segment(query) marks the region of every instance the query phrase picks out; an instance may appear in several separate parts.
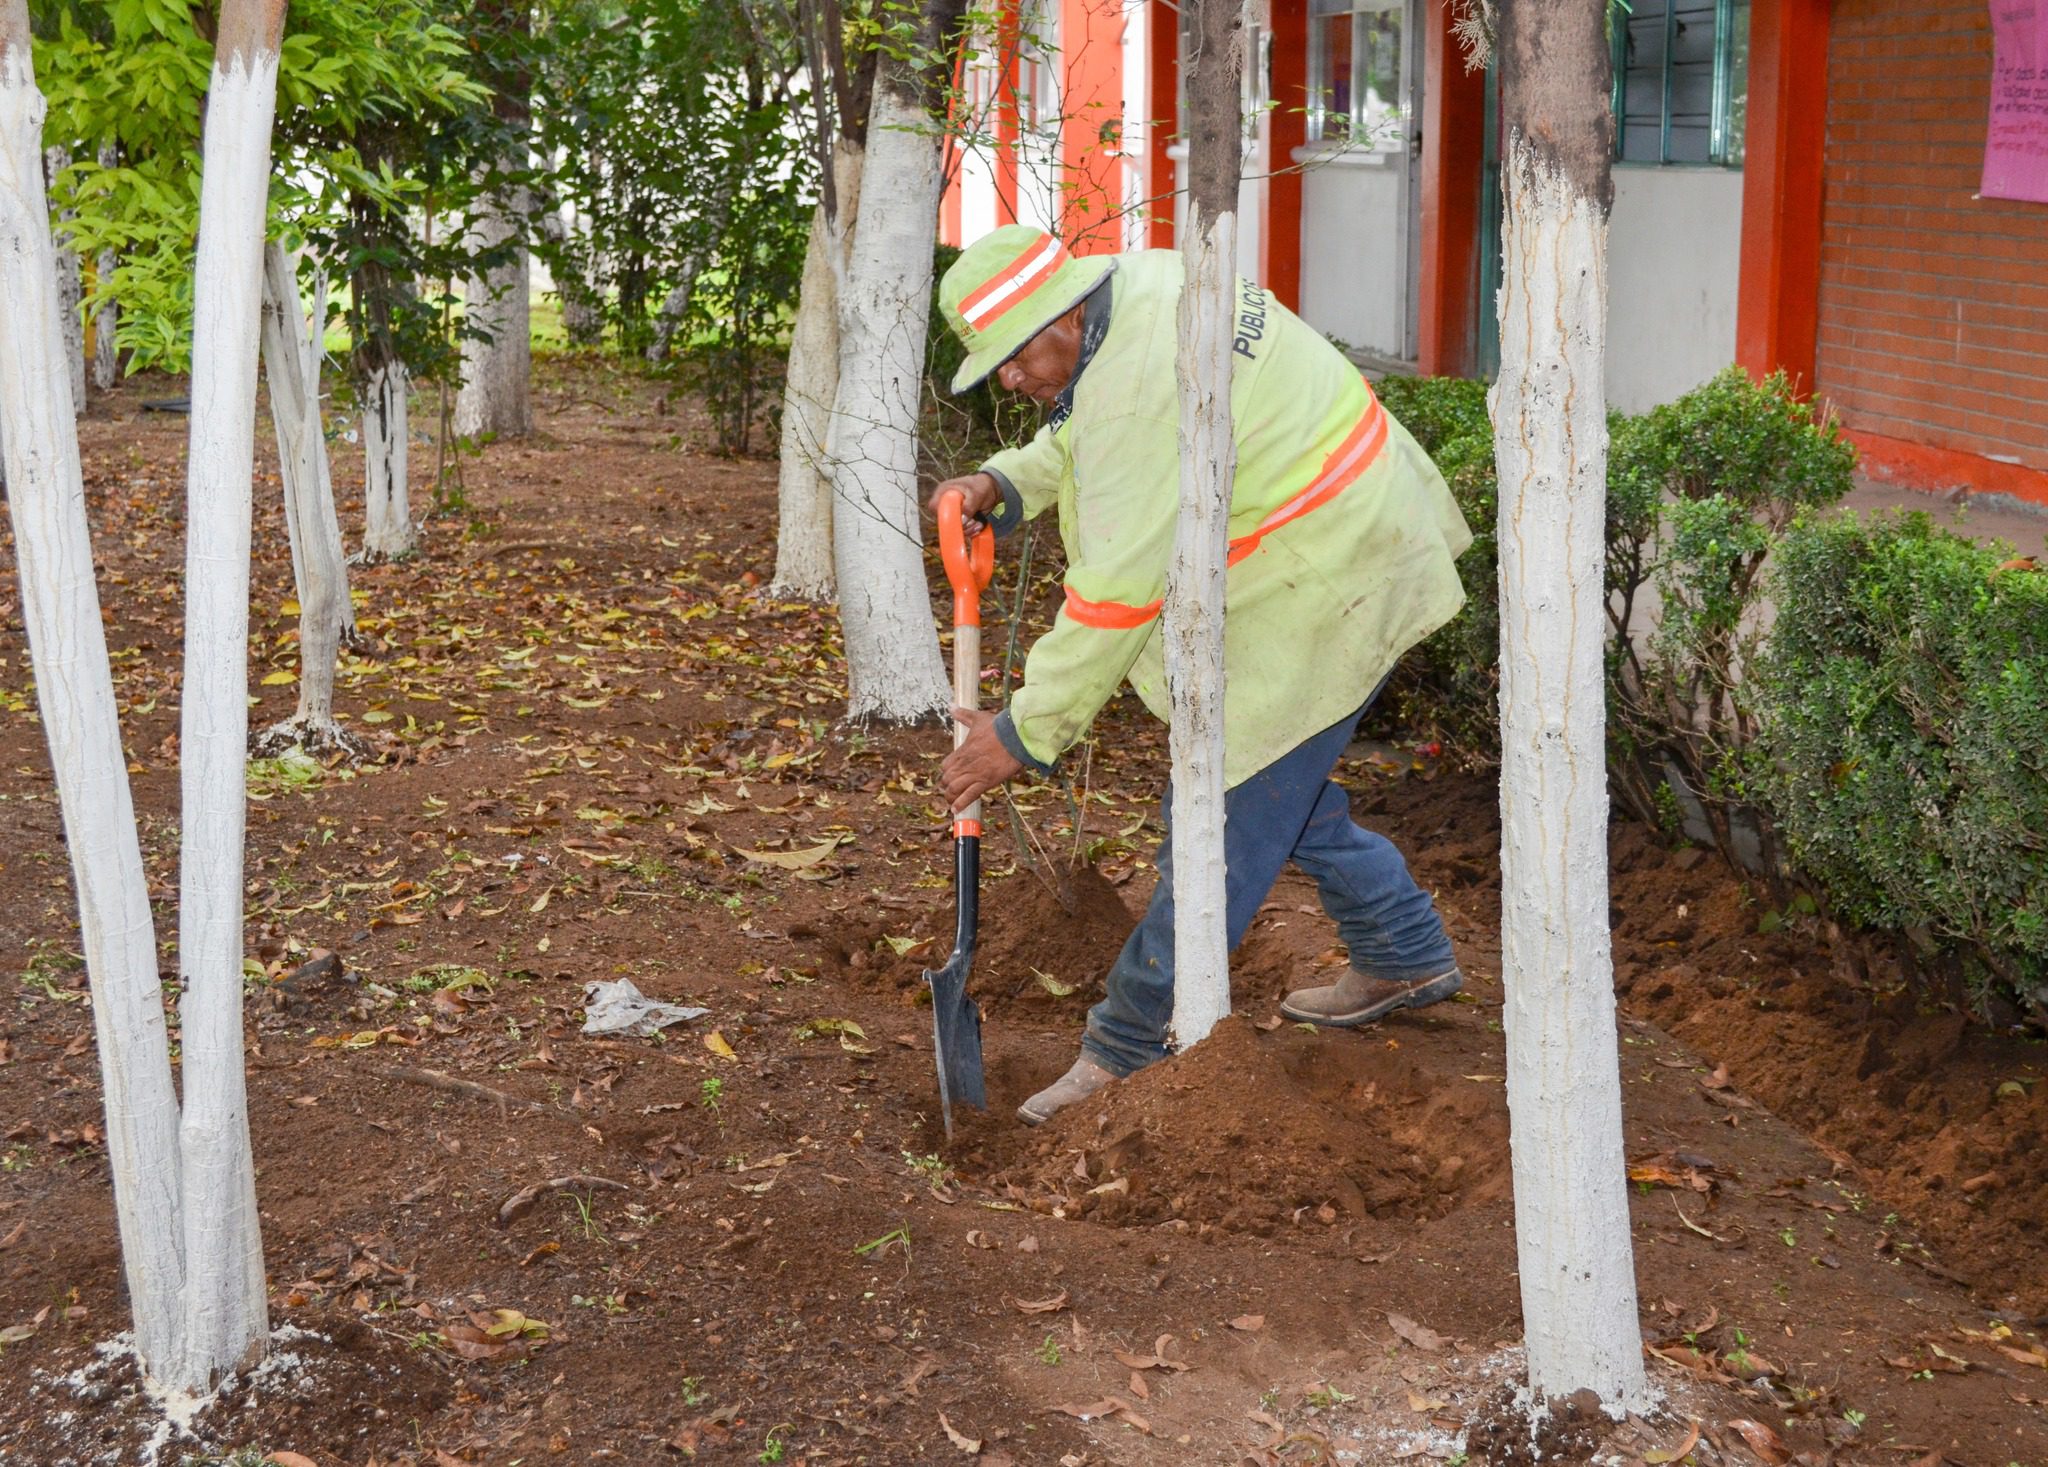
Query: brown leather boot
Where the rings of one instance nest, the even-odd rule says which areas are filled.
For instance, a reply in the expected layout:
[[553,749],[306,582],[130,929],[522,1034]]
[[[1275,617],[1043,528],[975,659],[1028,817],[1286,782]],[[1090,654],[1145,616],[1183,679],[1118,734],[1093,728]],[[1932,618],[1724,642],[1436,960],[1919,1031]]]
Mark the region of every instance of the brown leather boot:
[[1455,965],[1442,974],[1405,982],[1375,978],[1349,968],[1336,984],[1302,989],[1289,994],[1280,1009],[1287,1018],[1327,1027],[1354,1027],[1370,1024],[1395,1011],[1422,1007],[1450,998],[1462,989],[1462,973]]
[[1025,1124],[1033,1126],[1041,1124],[1060,1111],[1089,1097],[1118,1077],[1114,1073],[1090,1058],[1084,1053],[1058,1081],[1034,1095],[1019,1108],[1017,1114]]

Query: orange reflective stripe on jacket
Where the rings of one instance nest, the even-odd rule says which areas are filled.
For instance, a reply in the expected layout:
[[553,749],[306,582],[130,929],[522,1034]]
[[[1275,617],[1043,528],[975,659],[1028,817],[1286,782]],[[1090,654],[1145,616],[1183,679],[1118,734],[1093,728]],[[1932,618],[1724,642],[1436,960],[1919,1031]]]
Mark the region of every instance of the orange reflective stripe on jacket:
[[[1233,566],[1256,551],[1267,534],[1325,505],[1372,466],[1383,449],[1388,437],[1387,416],[1375,396],[1371,398],[1367,409],[1340,445],[1327,456],[1316,478],[1262,520],[1254,529],[1230,541],[1227,560]],[[1140,606],[1112,601],[1094,601],[1082,596],[1069,585],[1065,587],[1065,609],[1069,617],[1085,626],[1124,631],[1144,625],[1160,615],[1163,599]]]

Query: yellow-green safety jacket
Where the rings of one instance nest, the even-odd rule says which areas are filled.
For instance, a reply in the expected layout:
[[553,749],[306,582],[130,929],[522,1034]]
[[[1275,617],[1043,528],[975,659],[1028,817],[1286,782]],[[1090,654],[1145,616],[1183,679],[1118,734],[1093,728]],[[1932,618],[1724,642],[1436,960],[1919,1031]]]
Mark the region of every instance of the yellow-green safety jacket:
[[[1225,607],[1225,780],[1233,787],[1360,706],[1405,651],[1454,616],[1464,597],[1453,563],[1471,535],[1435,466],[1338,350],[1254,283],[1239,279],[1232,398],[1237,455]],[[1179,414],[1175,362],[1182,261],[1177,251],[1150,250],[1125,255],[1100,289],[1109,291],[1107,328],[1069,389],[1070,404],[1025,445],[996,454],[985,466],[1006,490],[997,522],[1057,507],[1066,558],[1065,600],[1052,629],[1029,650],[1024,681],[996,730],[1014,753],[1043,769],[1085,734],[1097,712],[1126,679],[1155,716],[1170,721],[1159,616],[1179,507]]]

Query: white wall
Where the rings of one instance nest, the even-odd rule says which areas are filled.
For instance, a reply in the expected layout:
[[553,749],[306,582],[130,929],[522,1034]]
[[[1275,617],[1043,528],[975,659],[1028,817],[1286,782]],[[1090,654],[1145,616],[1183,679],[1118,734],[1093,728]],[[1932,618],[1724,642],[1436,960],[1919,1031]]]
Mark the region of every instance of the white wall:
[[1673,400],[1733,362],[1735,352],[1743,173],[1735,169],[1617,165],[1614,170],[1615,198],[1609,228],[1609,317],[1606,383],[1609,405],[1630,413]]
[[1307,165],[1302,178],[1302,318],[1318,330],[1353,347],[1396,359],[1403,355],[1403,297],[1407,288],[1403,241],[1407,226],[1402,173],[1407,161],[1405,153],[1331,153]]
[[992,150],[976,146],[964,150],[959,157],[960,217],[961,243],[963,247],[977,241],[996,227],[997,203]]

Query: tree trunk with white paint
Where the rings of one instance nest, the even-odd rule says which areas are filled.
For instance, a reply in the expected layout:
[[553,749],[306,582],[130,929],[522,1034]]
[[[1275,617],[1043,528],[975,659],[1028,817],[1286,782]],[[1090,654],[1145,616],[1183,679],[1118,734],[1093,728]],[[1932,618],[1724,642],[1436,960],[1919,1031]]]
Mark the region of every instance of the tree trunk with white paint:
[[310,334],[301,310],[296,271],[280,243],[273,241],[265,248],[262,329],[262,357],[276,436],[299,615],[298,705],[292,717],[257,734],[251,748],[259,754],[275,754],[295,746],[314,753],[366,753],[367,747],[335,722],[331,707],[338,649],[353,628],[344,550],[329,475],[319,396],[319,368],[325,292],[322,286]]
[[0,0],[0,418],[21,604],[43,725],[48,740],[75,887],[98,1048],[113,1196],[137,1348],[145,1373],[156,1371],[176,1353],[184,1279],[178,1125],[156,944],[97,592],[62,330],[40,144],[44,102],[33,81],[27,8],[22,0]]
[[[508,263],[464,280],[465,322],[478,335],[466,335],[462,344],[462,383],[455,406],[454,423],[456,434],[470,439],[521,437],[531,432],[530,381],[530,260],[525,246],[519,243]],[[524,190],[510,189],[488,200],[471,236],[474,249],[495,249],[521,237]]]
[[1243,0],[1186,0],[1194,6],[1187,76],[1190,185],[1183,234],[1184,282],[1179,304],[1176,367],[1180,408],[1180,507],[1163,608],[1164,657],[1171,707],[1173,894],[1175,904],[1173,1041],[1179,1048],[1200,1042],[1231,1009],[1224,844],[1224,612],[1229,513],[1236,463],[1231,395],[1236,288],[1237,208],[1242,156],[1241,82],[1249,18]]
[[[96,258],[96,286],[102,293],[101,301],[94,318],[95,346],[93,362],[94,385],[104,392],[112,390],[119,381],[120,350],[118,342],[119,307],[113,298],[104,294],[108,283],[119,264],[118,256],[111,250],[102,250]],[[119,163],[119,149],[109,143],[98,150],[97,161],[102,170],[115,169]]]
[[242,1018],[250,548],[255,410],[266,216],[283,0],[225,0],[207,105],[195,290],[187,524],[186,637],[181,719],[182,830],[179,958],[185,988],[181,1005],[183,1105],[181,1139],[185,1211],[186,1311],[181,1349],[163,1379],[168,1389],[202,1396],[262,1356],[268,1339],[263,1262],[247,1117]]
[[657,313],[652,337],[644,355],[650,363],[660,363],[668,358],[676,335],[686,324],[696,282],[725,228],[730,202],[729,195],[713,198],[710,216],[704,224],[704,247],[684,257],[679,278],[669,291]]
[[604,321],[602,303],[592,285],[589,263],[583,253],[588,241],[581,241],[574,215],[566,215],[559,202],[551,198],[541,217],[541,228],[553,251],[550,267],[560,305],[565,334],[571,346],[590,346],[601,340]]
[[786,373],[779,465],[777,562],[771,589],[776,595],[824,602],[834,598],[832,488],[824,464],[825,441],[839,378],[838,280],[846,268],[847,247],[857,216],[863,154],[860,145],[843,138],[835,142],[832,162],[835,209],[830,216],[822,202],[814,209]]
[[364,392],[362,423],[365,469],[365,534],[359,561],[369,564],[401,559],[417,552],[417,531],[409,506],[409,376],[404,363],[393,356],[371,370]]
[[[465,320],[477,335],[466,335],[462,344],[462,383],[455,406],[454,423],[456,434],[470,439],[519,437],[531,433],[530,378],[530,263],[527,249],[520,243],[509,262],[483,274],[467,277],[464,284]],[[494,249],[520,237],[523,190],[510,190],[488,201],[471,237],[475,249]]]
[[[83,412],[86,405],[86,377],[82,307],[83,287],[81,262],[62,223],[74,217],[67,209],[62,215],[54,241],[60,309],[62,313],[63,335],[74,412]],[[58,146],[45,150],[45,165],[49,184],[54,186],[59,174],[72,163],[68,149]]]
[[1615,1417],[1646,1402],[1626,1180],[1609,921],[1603,646],[1604,594],[1606,220],[1611,201],[1610,55],[1599,6],[1577,0],[1506,0],[1500,7],[1499,56],[1507,140],[1500,374],[1494,404],[1499,482],[1504,1020],[1518,1255],[1531,1391],[1538,1403],[1591,1389]]
[[849,717],[907,722],[946,713],[950,697],[929,600],[917,507],[918,438],[940,182],[940,146],[902,62],[885,58],[877,80],[869,127],[863,191],[867,199],[887,198],[891,207],[860,210],[839,305],[840,372],[826,450],[833,497],[833,549],[850,685]]

